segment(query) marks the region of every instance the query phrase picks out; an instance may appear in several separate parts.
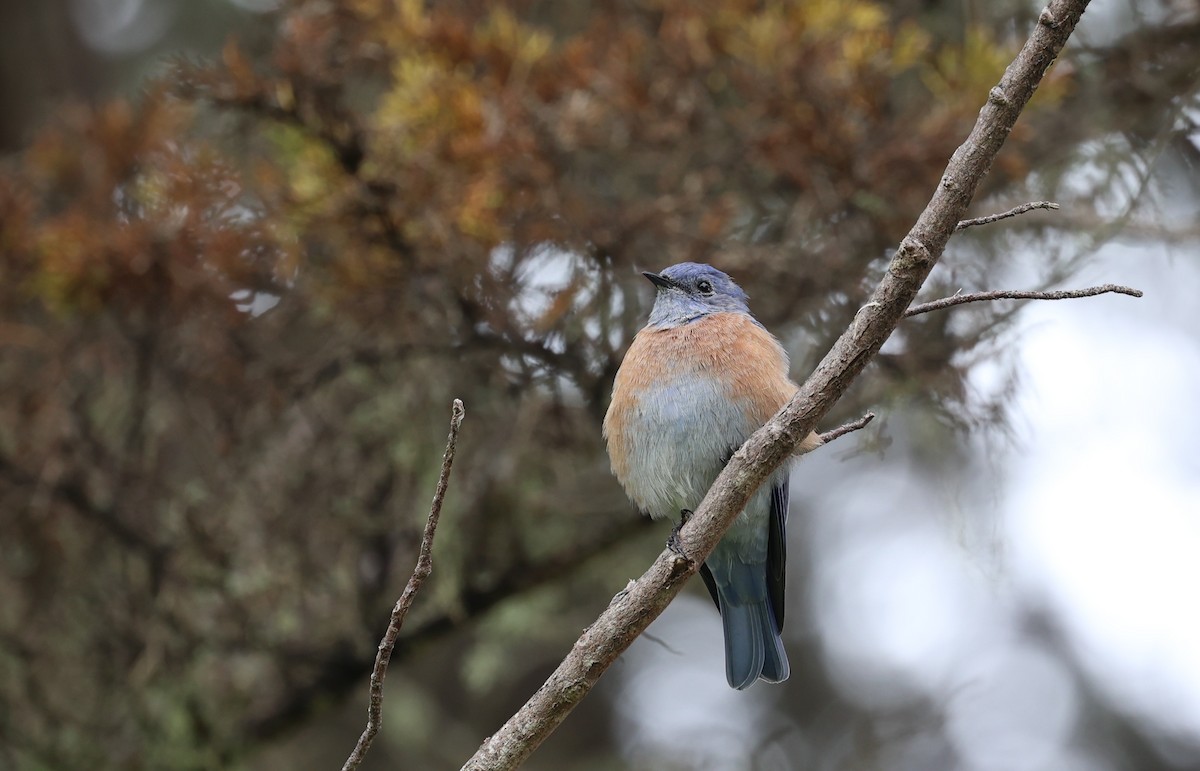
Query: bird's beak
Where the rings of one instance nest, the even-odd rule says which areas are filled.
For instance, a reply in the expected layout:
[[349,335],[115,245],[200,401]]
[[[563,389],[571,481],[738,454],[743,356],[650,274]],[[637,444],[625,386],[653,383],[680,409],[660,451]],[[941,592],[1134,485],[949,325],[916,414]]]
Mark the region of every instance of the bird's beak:
[[675,287],[675,283],[669,279],[656,273],[648,272],[642,272],[645,277],[659,288],[671,288]]

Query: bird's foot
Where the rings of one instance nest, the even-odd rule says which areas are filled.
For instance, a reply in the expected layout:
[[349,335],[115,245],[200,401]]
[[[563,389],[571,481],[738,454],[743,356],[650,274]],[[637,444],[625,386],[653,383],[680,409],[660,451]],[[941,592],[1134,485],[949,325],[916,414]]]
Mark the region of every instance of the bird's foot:
[[681,514],[679,523],[673,527],[666,543],[668,549],[674,553],[685,559],[690,559],[685,552],[680,537],[680,532],[694,513],[690,510],[684,509],[679,513]]

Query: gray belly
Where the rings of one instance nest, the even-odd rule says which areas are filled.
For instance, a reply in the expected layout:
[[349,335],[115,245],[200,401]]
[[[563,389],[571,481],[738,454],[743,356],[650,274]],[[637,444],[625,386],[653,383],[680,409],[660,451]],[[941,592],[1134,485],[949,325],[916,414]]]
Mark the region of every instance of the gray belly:
[[[750,423],[741,409],[730,405],[722,388],[709,378],[688,378],[674,381],[644,393],[637,403],[629,438],[632,471],[625,485],[632,499],[644,510],[655,517],[678,518],[681,509],[695,510],[730,455],[759,427]],[[758,509],[759,492],[749,509]]]

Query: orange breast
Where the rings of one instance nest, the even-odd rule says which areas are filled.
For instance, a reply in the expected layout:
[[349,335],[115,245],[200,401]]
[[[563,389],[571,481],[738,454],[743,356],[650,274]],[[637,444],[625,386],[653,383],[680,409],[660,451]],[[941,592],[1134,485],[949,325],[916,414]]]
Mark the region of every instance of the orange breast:
[[797,387],[788,377],[788,359],[782,347],[771,334],[743,314],[720,313],[710,315],[680,327],[665,329],[645,328],[637,334],[618,372],[614,386],[614,401],[619,395],[633,397],[651,387],[682,377],[705,376],[719,379],[729,399],[737,404],[753,420],[761,425],[793,396]]
[[[788,360],[784,349],[772,335],[743,314],[720,313],[671,329],[644,328],[635,338],[615,378],[612,400],[603,425],[614,473],[639,504],[645,506],[630,484],[633,463],[645,464],[658,456],[663,431],[669,431],[676,446],[682,438],[692,451],[715,456],[702,462],[719,466],[729,449],[738,446],[792,397],[797,386],[788,379]],[[692,457],[689,462],[695,463],[703,459]]]

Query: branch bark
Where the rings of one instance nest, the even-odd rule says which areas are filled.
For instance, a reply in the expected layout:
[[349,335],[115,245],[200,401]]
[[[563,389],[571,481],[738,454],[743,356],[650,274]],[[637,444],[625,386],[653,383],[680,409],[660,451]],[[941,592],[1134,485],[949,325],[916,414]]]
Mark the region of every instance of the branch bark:
[[990,93],[968,138],[954,153],[932,198],[892,258],[888,270],[864,310],[840,338],[789,403],[737,451],[677,538],[683,555],[665,549],[648,570],[621,593],[575,643],[569,654],[543,685],[463,766],[463,771],[514,769],[540,745],[590,690],[606,670],[681,590],[761,483],[780,466],[838,400],[898,325],[942,252],[1017,119],[1078,22],[1089,0],[1050,0],[1027,42]]
[[1140,298],[1144,294],[1139,290],[1122,285],[1107,284],[1098,286],[1075,290],[1039,291],[999,290],[960,294],[912,306],[904,314],[904,318],[910,317],[959,305],[974,302],[1008,299],[1060,300],[1083,298],[1108,293],[1117,293]]
[[393,608],[388,627],[379,645],[371,677],[367,724],[356,745],[342,767],[342,771],[352,771],[359,767],[380,728],[382,717],[383,685],[390,659],[405,618],[419,590],[432,571],[431,551],[455,455],[459,430],[465,413],[463,402],[457,398],[453,402],[449,434],[436,489],[423,534],[416,566],[401,596]]
[[961,221],[956,225],[956,231],[992,223],[1017,216],[1037,209],[1056,210],[1060,208],[1059,204],[1049,201],[1038,201],[1023,204],[1001,213],[974,218]]
[[873,412],[869,412],[855,420],[844,424],[827,432],[820,434],[823,446],[837,439],[846,434],[860,430],[870,423],[876,416]]

